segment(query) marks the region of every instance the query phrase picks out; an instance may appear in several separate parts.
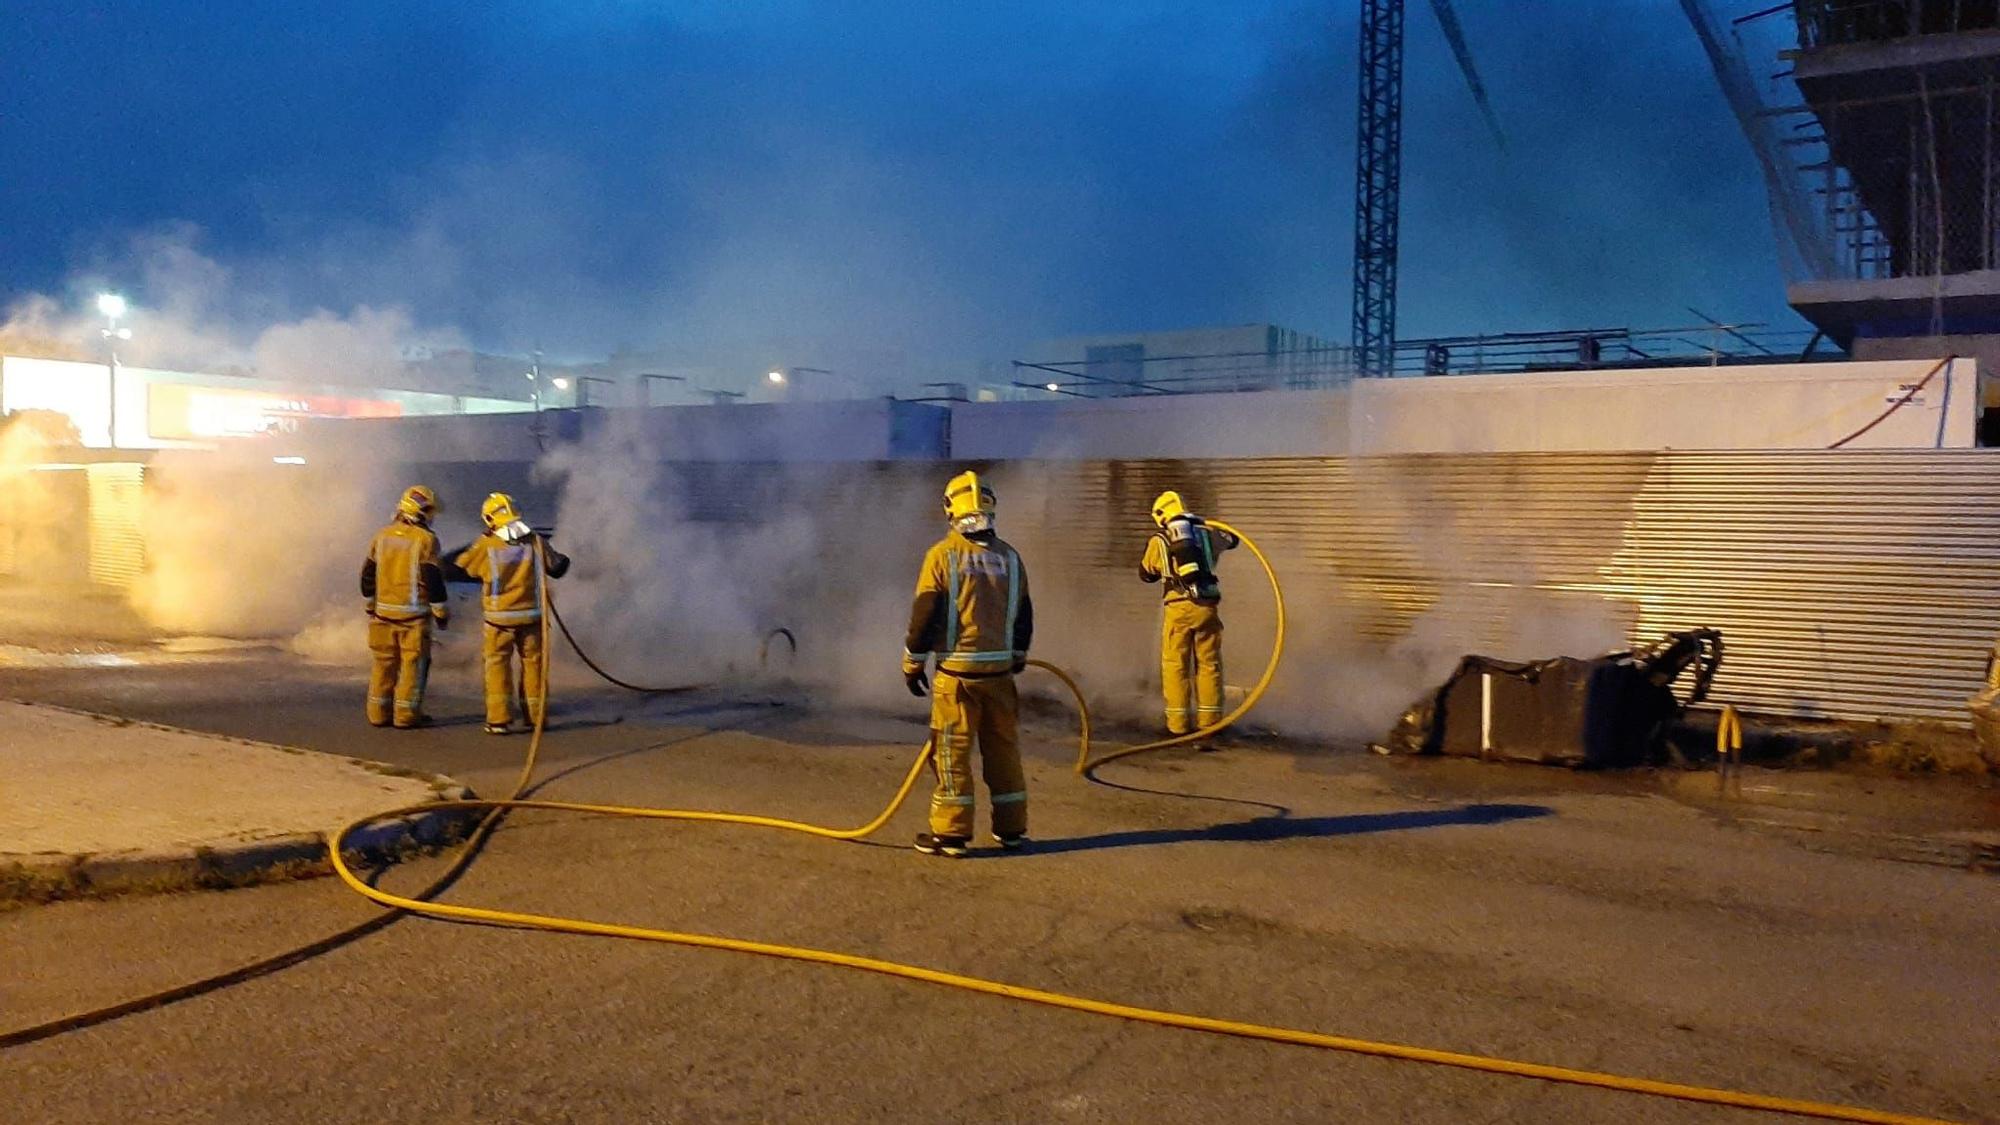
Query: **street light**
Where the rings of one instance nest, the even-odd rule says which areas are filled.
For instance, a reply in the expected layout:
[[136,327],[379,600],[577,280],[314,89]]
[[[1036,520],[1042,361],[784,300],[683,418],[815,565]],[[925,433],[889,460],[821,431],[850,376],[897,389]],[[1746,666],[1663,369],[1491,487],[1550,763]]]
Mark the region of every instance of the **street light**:
[[786,382],[786,374],[781,370],[774,369],[769,372],[767,377],[771,383],[781,385]]
[[557,376],[551,380],[553,387],[557,390],[568,390],[570,386],[570,380],[565,377]]
[[128,312],[127,302],[120,294],[102,293],[96,299],[97,310],[107,319],[106,327],[100,330],[107,349],[108,395],[108,439],[110,448],[117,449],[117,378],[119,366],[117,342],[131,339],[131,330],[120,326],[117,321]]
[[1050,382],[1045,385],[1045,389],[1050,392],[1059,392],[1060,390],[1059,384],[1055,382]]
[[[538,417],[542,409],[541,379],[540,364],[543,353],[538,347],[532,352],[531,365],[525,376],[531,383],[533,409]],[[539,428],[539,416],[536,424]]]

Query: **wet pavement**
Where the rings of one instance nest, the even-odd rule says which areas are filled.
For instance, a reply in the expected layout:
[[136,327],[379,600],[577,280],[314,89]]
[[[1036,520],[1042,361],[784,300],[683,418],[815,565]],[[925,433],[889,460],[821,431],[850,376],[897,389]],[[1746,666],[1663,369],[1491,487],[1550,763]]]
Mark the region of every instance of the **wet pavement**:
[[[1116,1000],[1401,1042],[1975,1120],[1994,1120],[2000,1097],[1991,997],[2000,994],[2000,887],[1991,875],[1812,846],[1805,833],[1758,829],[1740,814],[1802,800],[1930,833],[1977,826],[1931,808],[1946,793],[1976,821],[1986,790],[1961,783],[1752,779],[1724,808],[1697,792],[1714,774],[1599,774],[1255,745],[1141,757],[1090,784],[1071,774],[1068,727],[1053,716],[1026,727],[1036,849],[957,862],[918,857],[905,843],[922,818],[907,809],[871,847],[762,831],[526,813],[509,820],[450,900],[821,946]],[[0,1083],[25,1119],[389,1121],[769,1119],[1607,1121],[1760,1120],[1697,1106],[1151,1028],[867,976],[732,955],[411,920],[278,974],[125,1020],[0,1053]],[[922,712],[847,711],[771,685],[648,700],[591,687],[565,669],[539,796],[749,811],[856,824],[878,809],[922,738]],[[313,665],[281,650],[224,646],[204,654],[134,649],[120,666],[0,666],[0,694],[398,763],[495,791],[510,783],[524,740],[482,736],[471,669],[443,669],[434,683],[435,730],[380,732],[361,723],[359,668]],[[190,978],[372,916],[375,909],[328,880],[269,887],[37,907],[0,914],[0,944],[30,972],[0,975],[0,1012],[21,1024]],[[389,872],[392,890],[421,886],[442,862],[424,859]]]

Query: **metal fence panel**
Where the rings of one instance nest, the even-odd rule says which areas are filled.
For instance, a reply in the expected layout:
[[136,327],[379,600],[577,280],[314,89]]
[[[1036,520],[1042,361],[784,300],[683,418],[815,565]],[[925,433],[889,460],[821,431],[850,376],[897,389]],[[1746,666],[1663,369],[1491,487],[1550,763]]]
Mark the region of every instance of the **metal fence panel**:
[[[1270,555],[1286,587],[1296,654],[1273,697],[1279,708],[1345,687],[1356,661],[1396,664],[1407,672],[1384,689],[1407,704],[1437,667],[1471,651],[1512,658],[1593,654],[1694,626],[1722,629],[1728,649],[1714,698],[1757,714],[1966,723],[1965,700],[1981,686],[1988,648],[2000,620],[2000,450],[1539,453],[1190,461],[1014,462],[990,466],[1002,499],[1002,529],[1030,561],[1048,655],[1143,674],[1158,598],[1137,588],[1134,572],[1157,491],[1178,488],[1194,509],[1243,527]],[[828,548],[838,567],[810,570],[785,597],[828,599],[818,582],[830,573],[847,600],[864,600],[874,582],[897,587],[936,525],[938,494],[953,465],[888,463],[791,467],[740,464],[675,466],[657,483],[683,493],[674,518],[750,527],[798,511],[827,516],[815,535],[861,541]],[[1247,561],[1229,563],[1231,630],[1264,637],[1271,615]],[[1111,689],[1141,691],[1144,681],[1118,680]]]
[[[1981,685],[1986,654],[2000,616],[2000,450],[1493,455],[1079,464],[1066,485],[1052,488],[1045,524],[1060,530],[1041,565],[1127,573],[1154,492],[1179,487],[1195,506],[1251,530],[1278,566],[1302,634],[1334,623],[1381,647],[1395,646],[1421,629],[1431,642],[1528,658],[1537,639],[1601,632],[1642,643],[1674,629],[1711,625],[1724,631],[1729,649],[1715,697],[1752,712],[1836,718],[1965,721],[1964,701]],[[1585,628],[1549,628],[1557,618]]]

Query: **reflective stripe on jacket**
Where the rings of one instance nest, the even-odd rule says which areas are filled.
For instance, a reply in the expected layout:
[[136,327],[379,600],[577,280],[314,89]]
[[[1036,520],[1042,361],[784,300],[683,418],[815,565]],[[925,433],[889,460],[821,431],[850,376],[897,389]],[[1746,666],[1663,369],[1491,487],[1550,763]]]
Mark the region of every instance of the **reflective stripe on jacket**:
[[[540,581],[544,564],[538,535],[512,544],[488,532],[476,540],[455,559],[455,565],[480,582],[483,616],[487,622],[497,625],[521,625],[539,621],[541,616]],[[559,578],[567,569],[568,559],[549,548],[544,547],[548,554],[548,578]]]
[[378,532],[371,542],[369,554],[362,571],[362,593],[371,600],[371,613],[384,620],[401,621],[427,616],[447,601],[439,564],[440,545],[434,533],[419,524],[399,520]]
[[929,656],[937,655],[941,671],[966,674],[1005,673],[1026,656],[1032,638],[1033,614],[1027,572],[1016,550],[993,534],[982,534],[974,540],[954,530],[927,551],[922,565],[913,602],[903,661],[905,673],[920,669]]

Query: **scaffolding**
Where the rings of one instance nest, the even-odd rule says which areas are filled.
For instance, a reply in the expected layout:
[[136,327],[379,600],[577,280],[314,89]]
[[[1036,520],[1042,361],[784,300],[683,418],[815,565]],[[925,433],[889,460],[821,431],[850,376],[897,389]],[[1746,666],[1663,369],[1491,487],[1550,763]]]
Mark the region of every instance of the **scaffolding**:
[[1767,172],[1774,211],[1789,242],[1786,266],[1794,281],[1861,281],[1935,277],[2000,268],[2000,136],[1996,136],[1996,95],[2000,95],[2000,39],[1979,33],[2000,30],[2000,0],[1798,0],[1725,19],[1714,3],[1686,0],[1682,3],[1709,52],[1719,80]]

